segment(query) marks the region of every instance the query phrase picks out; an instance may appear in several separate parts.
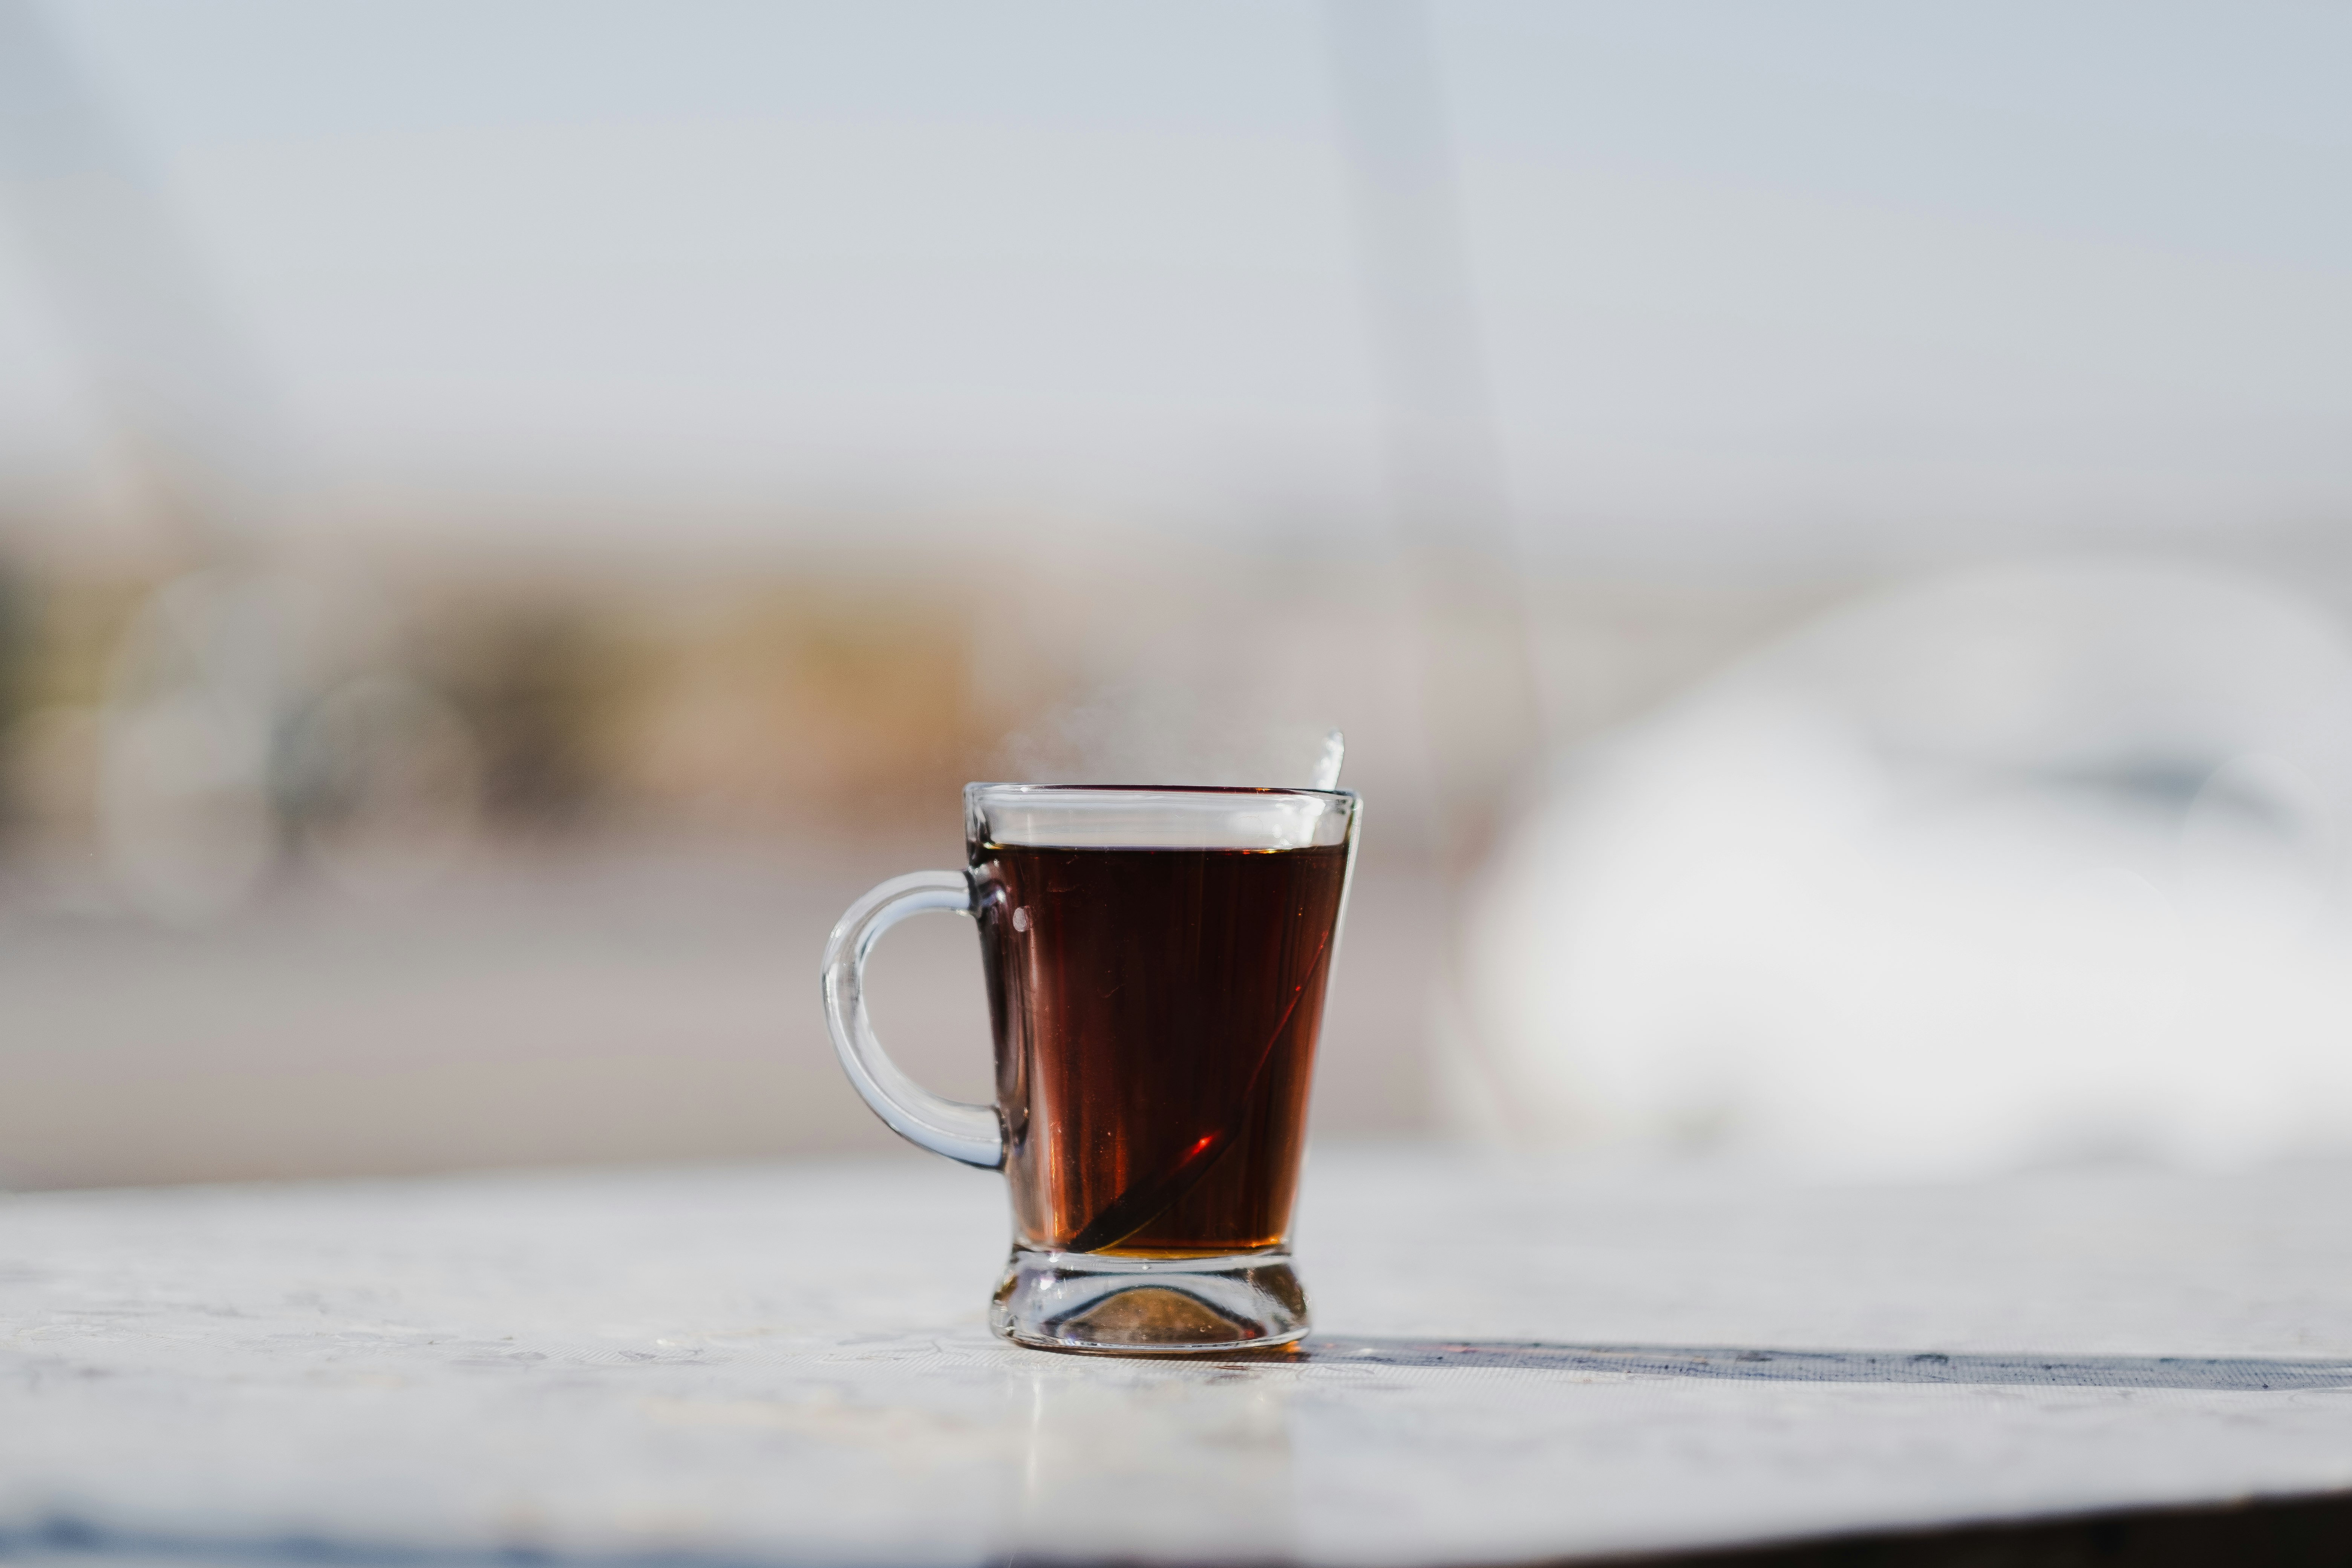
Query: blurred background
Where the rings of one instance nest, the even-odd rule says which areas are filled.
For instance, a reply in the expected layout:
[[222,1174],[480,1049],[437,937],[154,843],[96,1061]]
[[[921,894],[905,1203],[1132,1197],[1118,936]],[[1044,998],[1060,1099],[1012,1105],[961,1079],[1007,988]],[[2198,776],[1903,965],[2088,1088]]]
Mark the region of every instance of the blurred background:
[[[2085,1159],[2233,1163],[2352,1148],[2352,13],[2321,5],[1427,3],[863,5],[0,0],[0,1186],[101,1184],[895,1151],[830,1059],[814,977],[826,928],[872,881],[961,858],[959,786],[969,778],[1303,783],[1333,726],[1369,816],[1318,1088],[1318,1135],[1755,1160],[1864,1176],[1948,1176]],[[987,1093],[986,1016],[969,927],[910,925],[877,959],[877,1022],[906,1065],[947,1093]]]

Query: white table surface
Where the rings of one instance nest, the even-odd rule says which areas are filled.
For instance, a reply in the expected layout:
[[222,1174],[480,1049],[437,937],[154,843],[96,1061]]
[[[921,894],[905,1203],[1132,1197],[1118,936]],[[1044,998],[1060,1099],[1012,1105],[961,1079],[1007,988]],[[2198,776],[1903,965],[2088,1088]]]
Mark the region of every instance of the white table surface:
[[930,1163],[542,1174],[386,1183],[22,1194],[0,1202],[0,1556],[464,1561],[500,1552],[724,1563],[964,1563],[1034,1554],[1404,1563],[1489,1562],[2352,1488],[2352,1167],[2308,1165],[2216,1179],[2111,1170],[1940,1189],[1806,1189],[1730,1173],[1536,1168],[1420,1152],[1323,1151],[1312,1162],[1298,1245],[1320,1331],[1307,1357],[1281,1364],[1069,1358],[1003,1347],[982,1326],[1005,1229],[997,1178]]

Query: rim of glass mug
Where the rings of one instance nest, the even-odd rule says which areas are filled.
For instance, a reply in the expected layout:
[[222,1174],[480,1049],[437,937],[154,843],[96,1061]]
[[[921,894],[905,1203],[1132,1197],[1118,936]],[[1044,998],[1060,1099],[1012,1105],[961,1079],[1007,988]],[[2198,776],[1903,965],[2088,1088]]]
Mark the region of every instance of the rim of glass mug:
[[1266,786],[1073,784],[973,783],[965,786],[967,833],[971,843],[1036,847],[1213,848],[1272,851],[1338,845],[1347,841],[1349,828],[1360,803],[1356,792]]

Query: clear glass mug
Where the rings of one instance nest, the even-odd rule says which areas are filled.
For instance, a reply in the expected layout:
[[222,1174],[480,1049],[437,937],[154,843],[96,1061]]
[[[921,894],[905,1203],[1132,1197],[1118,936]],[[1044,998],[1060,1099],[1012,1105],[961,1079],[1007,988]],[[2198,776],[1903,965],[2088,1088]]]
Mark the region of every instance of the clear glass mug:
[[[854,904],[830,935],[821,973],[826,1017],[836,1051],[856,1089],[886,1124],[923,1149],[1008,1175],[1015,1238],[990,1316],[999,1335],[1035,1348],[1130,1353],[1212,1352],[1288,1343],[1308,1331],[1307,1307],[1287,1251],[1316,1041],[1343,923],[1360,810],[1355,794],[1338,790],[971,784],[965,790],[968,865],[961,872],[922,872],[885,881]],[[930,910],[967,914],[978,922],[994,1037],[997,1094],[993,1106],[952,1101],[915,1085],[886,1056],[868,1021],[863,970],[876,941],[898,921]]]

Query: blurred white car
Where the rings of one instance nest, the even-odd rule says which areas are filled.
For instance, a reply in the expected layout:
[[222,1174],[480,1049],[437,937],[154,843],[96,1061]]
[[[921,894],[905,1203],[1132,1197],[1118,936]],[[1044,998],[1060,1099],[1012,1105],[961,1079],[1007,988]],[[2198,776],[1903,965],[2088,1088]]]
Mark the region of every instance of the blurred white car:
[[2211,1166],[2352,1144],[2352,932],[2343,899],[2343,832],[2352,803],[2352,642],[2330,617],[2273,586],[2175,564],[2079,563],[1981,570],[1892,591],[1831,615],[1576,760],[1496,865],[1474,909],[1464,984],[1483,1051],[1459,1063],[1463,1099],[1489,1134],[1526,1144],[1699,1151],[1860,1176],[1956,1176],[2046,1162],[2124,1156]]

